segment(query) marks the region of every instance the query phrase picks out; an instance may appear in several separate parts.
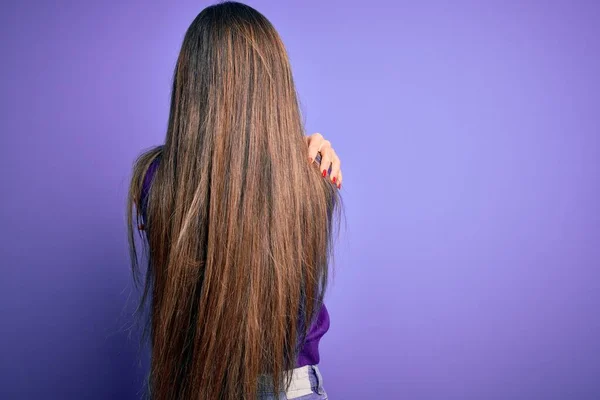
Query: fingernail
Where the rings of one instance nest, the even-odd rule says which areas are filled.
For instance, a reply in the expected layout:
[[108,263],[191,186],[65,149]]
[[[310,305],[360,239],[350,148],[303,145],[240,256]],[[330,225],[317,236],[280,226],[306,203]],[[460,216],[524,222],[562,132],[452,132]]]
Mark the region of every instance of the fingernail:
[[342,183],[338,184],[338,189],[341,189],[341,184]]
[[322,173],[322,176],[325,177],[326,177],[327,173],[326,169],[324,169]]
[[337,179],[338,178],[334,177],[333,178],[332,182],[335,184]]

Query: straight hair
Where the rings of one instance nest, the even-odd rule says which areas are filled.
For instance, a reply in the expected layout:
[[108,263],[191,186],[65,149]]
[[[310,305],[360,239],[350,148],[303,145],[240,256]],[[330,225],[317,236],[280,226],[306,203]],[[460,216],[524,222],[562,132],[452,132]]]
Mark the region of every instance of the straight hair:
[[[149,380],[151,397],[158,400],[179,399],[256,399],[259,377],[265,374],[272,376],[275,394],[287,386],[285,371],[293,369],[305,336],[321,305],[327,284],[334,212],[338,207],[337,190],[308,159],[303,126],[291,69],[284,45],[271,23],[253,8],[236,2],[224,2],[204,9],[192,23],[185,35],[174,73],[170,111],[165,143],[142,154],[135,163],[128,199],[128,232],[133,273],[139,283],[141,258],[147,267],[143,285],[142,303],[148,301],[151,353]],[[143,185],[152,162],[158,162],[147,198],[143,197]],[[145,228],[140,234],[145,250],[141,257],[136,247],[136,233],[141,223]]]

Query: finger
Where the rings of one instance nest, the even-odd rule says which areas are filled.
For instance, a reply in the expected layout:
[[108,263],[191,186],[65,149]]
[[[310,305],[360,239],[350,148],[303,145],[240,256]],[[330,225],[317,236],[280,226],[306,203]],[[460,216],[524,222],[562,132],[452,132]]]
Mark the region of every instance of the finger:
[[323,177],[326,177],[332,162],[333,156],[333,151],[330,147],[326,147],[323,149],[321,149],[321,160],[320,167],[319,167]]
[[336,182],[338,189],[341,189],[343,178],[341,168],[338,175],[337,184]]
[[322,147],[324,140],[323,136],[319,133],[315,133],[307,137],[308,149],[308,154],[310,162],[312,162],[315,160],[320,148]]
[[332,183],[336,184],[336,186],[340,178],[340,170],[341,170],[340,166],[341,162],[339,158],[333,149],[331,150],[332,156],[332,160],[330,176]]

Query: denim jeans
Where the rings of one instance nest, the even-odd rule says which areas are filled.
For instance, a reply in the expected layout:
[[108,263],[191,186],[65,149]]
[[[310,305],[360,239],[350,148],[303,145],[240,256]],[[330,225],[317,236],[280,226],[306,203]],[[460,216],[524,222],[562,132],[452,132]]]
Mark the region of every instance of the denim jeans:
[[323,386],[323,380],[317,365],[310,365],[303,367],[294,369],[292,372],[292,380],[290,385],[287,390],[282,392],[276,397],[272,392],[272,382],[270,377],[265,376],[260,378],[257,400],[327,400],[328,398]]

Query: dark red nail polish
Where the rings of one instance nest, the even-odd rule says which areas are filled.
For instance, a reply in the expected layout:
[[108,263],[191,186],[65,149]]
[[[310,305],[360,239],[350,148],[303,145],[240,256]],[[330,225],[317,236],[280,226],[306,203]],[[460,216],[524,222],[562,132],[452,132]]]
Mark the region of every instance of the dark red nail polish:
[[322,173],[322,176],[325,177],[326,177],[327,173],[328,172],[324,169]]
[[334,177],[333,178],[332,182],[335,184],[337,179],[338,178]]
[[338,184],[338,189],[341,189],[341,184],[342,183]]

